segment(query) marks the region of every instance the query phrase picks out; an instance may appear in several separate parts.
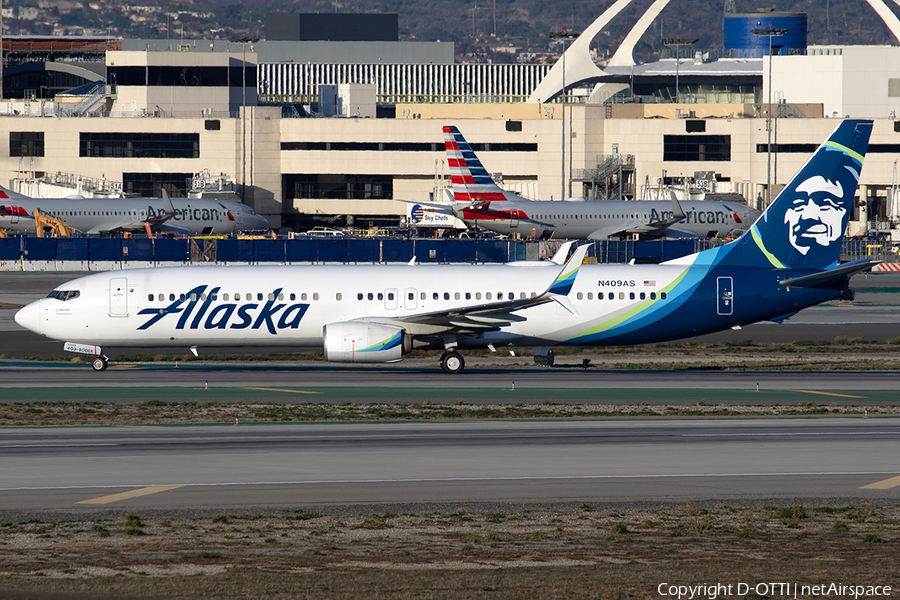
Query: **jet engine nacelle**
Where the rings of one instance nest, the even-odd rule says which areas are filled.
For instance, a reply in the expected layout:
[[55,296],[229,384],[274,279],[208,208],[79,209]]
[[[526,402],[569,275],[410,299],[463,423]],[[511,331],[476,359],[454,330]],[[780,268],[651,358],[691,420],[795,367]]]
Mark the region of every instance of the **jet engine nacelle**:
[[337,362],[378,363],[399,361],[402,357],[403,349],[403,330],[398,327],[366,322],[340,322],[328,324],[323,328],[324,356],[326,361]]

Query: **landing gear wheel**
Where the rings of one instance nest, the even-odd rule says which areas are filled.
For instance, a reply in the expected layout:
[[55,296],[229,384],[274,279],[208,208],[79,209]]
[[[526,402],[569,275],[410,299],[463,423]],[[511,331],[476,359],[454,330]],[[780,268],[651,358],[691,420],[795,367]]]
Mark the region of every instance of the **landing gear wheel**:
[[101,355],[94,358],[92,362],[92,366],[95,371],[103,371],[107,369],[108,365],[108,358]]
[[441,366],[444,372],[453,374],[462,372],[465,366],[465,362],[462,355],[455,351],[448,351],[443,354],[441,358]]

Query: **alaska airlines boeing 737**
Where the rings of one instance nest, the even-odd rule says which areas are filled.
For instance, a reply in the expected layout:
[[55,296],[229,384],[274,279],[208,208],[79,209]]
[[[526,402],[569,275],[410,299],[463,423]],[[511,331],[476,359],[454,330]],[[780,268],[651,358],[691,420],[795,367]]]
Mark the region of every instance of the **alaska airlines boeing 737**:
[[765,320],[781,321],[807,307],[841,297],[852,275],[875,264],[867,260],[838,265],[840,250],[873,124],[870,120],[845,120],[833,131],[745,235],[729,244],[656,265],[582,264],[587,245],[577,248],[568,261],[464,265],[356,265],[174,267],[98,273],[68,282],[17,312],[16,322],[37,334],[66,342],[66,350],[94,355],[94,369],[107,368],[103,347],[207,346],[324,347],[325,360],[337,362],[394,362],[412,348],[442,348],[441,367],[452,374],[464,370],[460,349],[512,344],[594,346],[652,343],[709,333]]
[[542,238],[602,240],[637,235],[644,239],[691,237],[724,237],[734,229],[745,229],[761,214],[757,210],[740,203],[709,201],[668,201],[600,200],[534,201],[502,189],[495,183],[463,136],[455,126],[444,126],[443,130],[454,198],[453,204],[416,203],[433,212],[450,213],[470,225],[505,234],[517,234]]
[[77,196],[66,198],[32,198],[14,192],[0,186],[0,228],[20,232],[35,231],[34,209],[39,209],[43,213],[60,219],[73,228],[86,233],[99,233],[115,231],[143,231],[149,228],[152,232],[168,231],[187,234],[221,234],[244,230],[264,230],[269,228],[266,220],[247,206],[236,202],[194,198],[170,199],[164,190],[162,198],[125,198],[105,199]]

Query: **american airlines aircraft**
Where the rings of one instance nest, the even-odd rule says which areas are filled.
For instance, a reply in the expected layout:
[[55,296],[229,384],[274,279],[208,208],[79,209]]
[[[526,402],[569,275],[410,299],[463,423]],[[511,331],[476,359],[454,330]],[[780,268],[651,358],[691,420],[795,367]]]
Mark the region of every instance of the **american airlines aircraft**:
[[416,203],[434,212],[451,213],[468,224],[495,232],[541,238],[602,240],[637,235],[643,239],[691,237],[724,237],[734,229],[745,229],[761,214],[757,210],[740,203],[709,201],[677,201],[673,196],[672,201],[586,201],[582,199],[563,201],[534,201],[502,189],[495,183],[463,136],[455,126],[444,126],[443,130],[452,183],[454,202],[450,204],[434,203]]
[[871,120],[847,120],[839,124],[746,234],[729,244],[656,265],[582,264],[587,245],[577,248],[568,260],[469,265],[350,265],[176,267],[97,273],[68,282],[17,312],[16,323],[40,335],[65,342],[65,350],[94,355],[94,369],[106,369],[105,347],[199,346],[320,347],[328,361],[370,363],[399,361],[410,348],[444,349],[440,364],[449,374],[463,371],[464,359],[458,350],[511,344],[593,346],[650,343],[699,335],[765,320],[783,321],[802,309],[843,296],[851,276],[875,264],[867,260],[837,264],[872,126]]
[[121,198],[113,199],[85,198],[81,196],[48,199],[27,197],[0,186],[0,228],[20,232],[35,232],[34,208],[39,208],[42,213],[61,219],[70,227],[86,233],[98,233],[116,231],[144,231],[148,228],[154,232],[167,231],[188,234],[221,234],[244,230],[264,230],[269,228],[265,218],[255,213],[250,207],[236,202],[194,198],[170,199],[164,189],[162,198]]

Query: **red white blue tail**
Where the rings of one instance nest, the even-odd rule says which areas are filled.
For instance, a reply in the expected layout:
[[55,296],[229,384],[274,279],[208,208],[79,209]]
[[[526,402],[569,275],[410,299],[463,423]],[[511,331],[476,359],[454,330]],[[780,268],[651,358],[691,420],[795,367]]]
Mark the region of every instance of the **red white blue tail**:
[[446,150],[451,176],[454,198],[455,202],[465,202],[474,206],[485,206],[491,202],[521,199],[516,194],[504,191],[495,183],[463,136],[455,126],[444,126],[443,130]]

